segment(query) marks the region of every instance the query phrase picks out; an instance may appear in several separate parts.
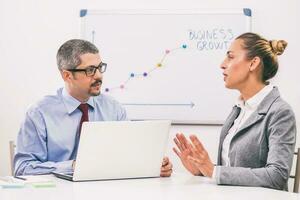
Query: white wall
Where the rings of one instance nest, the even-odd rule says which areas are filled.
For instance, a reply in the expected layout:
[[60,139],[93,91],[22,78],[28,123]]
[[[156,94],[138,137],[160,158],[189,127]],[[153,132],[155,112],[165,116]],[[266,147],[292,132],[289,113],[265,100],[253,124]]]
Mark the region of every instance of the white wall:
[[[281,1],[271,0],[246,0],[242,1],[228,0],[224,1],[214,0],[187,0],[183,1],[179,0],[108,0],[45,0],[41,1],[35,0],[0,0],[0,89],[1,93],[0,130],[0,175],[9,175],[8,140],[15,140],[20,124],[28,105],[45,95],[53,92],[63,83],[60,79],[56,66],[55,57],[58,47],[66,40],[79,37],[80,23],[79,10],[83,8],[92,9],[163,9],[226,8],[237,8],[250,7],[253,12],[253,31],[257,32],[270,39],[286,39],[289,43],[288,48],[280,59],[281,67],[275,82],[279,87],[282,95],[293,107],[298,118],[297,123],[300,128],[300,91],[298,85],[298,75],[300,71],[297,60],[300,44],[299,36],[300,32],[298,22],[300,18],[300,4],[298,0]],[[172,137],[178,131],[198,134],[211,154],[212,159],[216,160],[217,149],[220,127],[208,126],[176,126],[172,128]],[[172,144],[171,139],[168,152],[175,165],[175,170],[182,170],[182,166],[178,165],[178,160],[171,151]]]

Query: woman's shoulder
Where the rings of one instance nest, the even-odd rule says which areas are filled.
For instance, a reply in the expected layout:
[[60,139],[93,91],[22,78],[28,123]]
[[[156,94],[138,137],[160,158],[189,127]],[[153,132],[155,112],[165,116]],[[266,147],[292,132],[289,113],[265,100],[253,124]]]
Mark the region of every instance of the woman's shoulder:
[[278,88],[276,87],[274,87],[271,92],[267,95],[261,103],[258,109],[260,113],[276,113],[284,111],[290,111],[293,113],[292,107],[289,104],[289,103],[284,100],[281,96]]
[[282,97],[279,96],[279,97],[275,99],[273,103],[271,105],[267,113],[265,114],[268,116],[272,119],[271,121],[275,122],[279,120],[281,121],[285,121],[285,120],[289,121],[289,123],[295,122],[295,114],[292,108],[289,103],[285,101]]

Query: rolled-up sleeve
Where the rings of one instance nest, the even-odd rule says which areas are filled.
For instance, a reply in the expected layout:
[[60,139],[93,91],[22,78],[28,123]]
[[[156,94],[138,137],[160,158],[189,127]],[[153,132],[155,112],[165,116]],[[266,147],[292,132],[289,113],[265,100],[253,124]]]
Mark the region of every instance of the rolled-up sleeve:
[[72,171],[72,160],[65,161],[59,162],[54,162],[48,161],[47,142],[47,132],[44,120],[38,109],[30,109],[26,114],[25,120],[22,124],[18,134],[17,143],[17,147],[16,154],[14,158],[14,170],[15,175],[24,175],[43,174],[47,174],[53,171],[66,172]]

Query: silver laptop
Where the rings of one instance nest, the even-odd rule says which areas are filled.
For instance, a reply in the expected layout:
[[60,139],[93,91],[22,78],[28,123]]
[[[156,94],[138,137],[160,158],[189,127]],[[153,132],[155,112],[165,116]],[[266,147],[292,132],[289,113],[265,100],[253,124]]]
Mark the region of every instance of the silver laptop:
[[94,122],[84,122],[82,126],[81,136],[76,161],[75,169],[73,174],[67,174],[53,173],[58,177],[73,181],[107,180],[118,179],[141,178],[159,177],[161,166],[168,140],[171,121],[165,120],[158,120],[156,121],[116,121]]

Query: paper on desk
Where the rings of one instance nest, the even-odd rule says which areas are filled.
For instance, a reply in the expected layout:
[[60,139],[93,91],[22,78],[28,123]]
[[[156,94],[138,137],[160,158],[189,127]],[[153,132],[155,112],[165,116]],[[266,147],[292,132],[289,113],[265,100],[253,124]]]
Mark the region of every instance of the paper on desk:
[[30,183],[39,183],[44,182],[42,183],[47,182],[53,182],[53,181],[49,179],[42,176],[39,176],[31,175],[29,176],[18,176],[24,178],[27,180],[23,180],[15,178],[13,179],[17,182]]
[[22,183],[26,185],[30,185],[37,188],[50,187],[54,187],[56,186],[54,181],[51,180],[42,176],[19,176],[21,177],[26,179],[27,180],[23,180],[15,178],[14,177],[14,181],[19,182],[17,183]]
[[24,183],[16,182],[10,177],[0,177],[0,188],[22,188],[26,185]]

